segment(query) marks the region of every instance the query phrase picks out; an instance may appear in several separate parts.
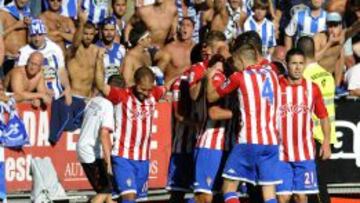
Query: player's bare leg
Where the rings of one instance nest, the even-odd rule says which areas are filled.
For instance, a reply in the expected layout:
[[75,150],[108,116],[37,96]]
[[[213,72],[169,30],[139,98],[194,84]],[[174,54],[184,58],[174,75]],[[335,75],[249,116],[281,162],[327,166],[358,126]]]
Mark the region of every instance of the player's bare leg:
[[263,185],[262,188],[262,192],[263,198],[265,203],[271,202],[275,200],[276,203],[276,190],[274,185]]
[[128,203],[132,202],[130,203],[134,202],[135,203],[136,199],[136,194],[134,193],[128,193],[130,194],[125,194],[121,196],[122,202],[130,202]]
[[303,194],[298,194],[294,195],[295,202],[298,203],[307,203],[308,201],[307,195]]
[[289,195],[278,195],[277,198],[279,202],[280,203],[289,203],[291,198],[291,196]]
[[195,202],[198,203],[211,203],[212,201],[212,196],[211,194],[201,193],[196,193],[195,196]]
[[91,203],[102,203],[106,201],[108,194],[98,194],[91,199]]
[[224,202],[227,203],[240,203],[240,202],[237,196],[236,192],[239,185],[239,181],[232,180],[228,179],[224,179],[222,190],[222,191],[224,195]]

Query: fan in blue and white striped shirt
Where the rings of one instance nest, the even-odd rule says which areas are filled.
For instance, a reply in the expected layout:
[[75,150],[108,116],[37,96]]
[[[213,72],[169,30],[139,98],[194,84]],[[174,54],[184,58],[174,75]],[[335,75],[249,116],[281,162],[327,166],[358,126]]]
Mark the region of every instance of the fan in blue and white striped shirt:
[[88,21],[89,21],[96,25],[101,22],[107,17],[109,16],[109,7],[111,3],[111,1],[109,0],[82,0],[81,8],[86,11],[88,12]]
[[119,43],[114,42],[115,37],[116,33],[116,19],[113,17],[107,17],[102,23],[101,28],[102,40],[97,41],[97,45],[100,47],[104,47],[106,50],[104,57],[105,81],[107,82],[108,79],[113,75],[119,74],[119,69],[122,63],[125,56],[125,51],[126,53],[125,47]]
[[258,0],[254,2],[253,10],[254,14],[248,17],[244,24],[244,31],[256,31],[259,35],[262,41],[262,54],[267,58],[271,56],[274,48],[276,46],[275,31],[273,23],[268,19],[265,17],[267,13],[269,6],[268,2]]
[[[78,2],[81,0],[62,0],[61,5],[61,12],[60,14],[64,16],[69,17],[73,19],[75,19],[77,18],[77,14]],[[43,9],[48,10],[49,8],[49,0],[42,0],[43,5]]]
[[290,22],[285,31],[286,35],[285,41],[285,45],[288,51],[292,46],[294,36],[296,41],[303,36],[308,36],[313,37],[317,33],[325,31],[327,29],[326,24],[326,20],[327,12],[321,8],[323,0],[319,0],[315,1],[312,1],[312,5],[311,8],[304,9],[299,11],[295,14],[293,16]]

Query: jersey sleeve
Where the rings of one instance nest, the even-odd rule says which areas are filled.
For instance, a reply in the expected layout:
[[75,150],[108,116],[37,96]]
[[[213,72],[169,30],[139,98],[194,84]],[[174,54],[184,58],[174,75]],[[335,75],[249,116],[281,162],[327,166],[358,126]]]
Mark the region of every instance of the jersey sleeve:
[[217,86],[216,90],[220,97],[222,97],[228,94],[234,90],[239,87],[241,79],[241,74],[240,72],[236,72],[234,73],[218,87]]
[[65,68],[65,61],[64,57],[63,52],[60,47],[57,47],[56,56],[58,60],[58,64],[59,68]]
[[291,37],[295,35],[297,31],[298,17],[297,18],[298,14],[297,12],[296,15],[295,13],[291,19],[290,23],[288,25],[285,30],[286,35]]
[[275,35],[275,31],[274,26],[270,21],[271,25],[271,33],[270,33],[271,35],[269,37],[269,42],[268,47],[271,48],[277,46]]
[[29,59],[29,54],[27,53],[26,52],[24,49],[20,49],[19,54],[17,61],[17,66],[25,66],[27,63],[28,57]]
[[180,85],[181,81],[179,77],[178,79],[176,79],[174,83],[172,85],[170,91],[171,89],[172,96],[172,100],[175,102],[179,101],[180,97]]
[[109,95],[108,94],[107,99],[111,101],[114,105],[126,100],[126,98],[128,94],[128,92],[124,89],[113,87],[111,85]]
[[322,96],[321,92],[319,88],[316,84],[313,84],[314,104],[314,112],[316,116],[320,119],[322,119],[328,117],[328,113]]
[[159,100],[165,95],[166,91],[166,88],[163,86],[157,86],[155,87],[154,87],[152,91],[152,94],[157,102]]
[[347,89],[350,90],[354,90],[360,88],[360,79],[359,81],[360,73],[360,66],[354,66],[345,74],[345,78],[347,82],[348,86]]
[[193,86],[203,78],[205,71],[205,69],[203,67],[199,66],[193,66],[195,67],[191,68],[189,75],[189,86],[191,87]]
[[112,132],[114,131],[114,111],[113,106],[110,102],[106,101],[103,105],[103,109],[102,116],[103,114],[101,127],[104,128],[105,128]]
[[222,85],[225,82],[226,78],[224,74],[220,72],[216,72],[212,78],[211,77],[211,81],[215,89]]

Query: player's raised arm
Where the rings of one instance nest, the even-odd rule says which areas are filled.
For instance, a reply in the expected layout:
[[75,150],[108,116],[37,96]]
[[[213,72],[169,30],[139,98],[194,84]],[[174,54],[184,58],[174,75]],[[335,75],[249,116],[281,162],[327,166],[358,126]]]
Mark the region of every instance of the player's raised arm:
[[95,77],[95,81],[97,89],[101,92],[106,96],[108,96],[110,92],[110,86],[106,84],[105,85],[104,77],[105,79],[104,74],[103,59],[105,51],[104,49],[99,49],[96,62]]

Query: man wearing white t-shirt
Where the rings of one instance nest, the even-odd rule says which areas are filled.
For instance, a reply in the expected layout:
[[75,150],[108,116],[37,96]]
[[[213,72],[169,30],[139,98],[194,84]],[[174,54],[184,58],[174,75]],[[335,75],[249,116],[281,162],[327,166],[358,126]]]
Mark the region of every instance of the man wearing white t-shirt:
[[360,75],[360,63],[352,67],[346,72],[345,77],[345,82],[347,83],[348,87],[349,94],[352,96],[359,96],[360,98],[360,83],[359,79]]
[[73,131],[80,127],[82,120],[82,112],[85,107],[85,103],[84,98],[72,97],[70,85],[67,71],[65,67],[65,63],[63,53],[59,46],[46,37],[47,32],[45,24],[39,19],[33,19],[28,28],[29,38],[30,40],[29,44],[21,48],[17,64],[18,67],[24,67],[26,64],[28,59],[33,52],[37,51],[43,54],[44,58],[43,67],[43,72],[46,86],[53,95],[53,101],[51,107],[51,113],[49,142],[54,145],[60,138],[63,131]]
[[[112,103],[108,100],[100,96],[98,96],[91,99],[85,109],[84,118],[81,129],[80,136],[77,146],[77,152],[78,158],[81,163],[87,177],[90,183],[97,194],[92,200],[91,202],[111,202],[111,194],[112,190],[111,181],[112,170],[111,161],[111,150],[112,146],[110,134],[114,131],[114,112]],[[124,80],[118,75],[114,75],[109,78],[109,85],[121,88],[125,86]]]
[[46,87],[52,91],[55,99],[61,98],[61,95],[65,95],[67,103],[70,104],[71,102],[70,87],[68,76],[65,67],[65,63],[63,54],[61,48],[56,44],[52,41],[46,37],[46,28],[43,22],[39,19],[33,19],[29,27],[30,42],[26,45],[20,49],[19,57],[16,65],[22,67],[26,65],[28,59],[33,52],[38,51],[44,55],[43,71],[45,80]]

